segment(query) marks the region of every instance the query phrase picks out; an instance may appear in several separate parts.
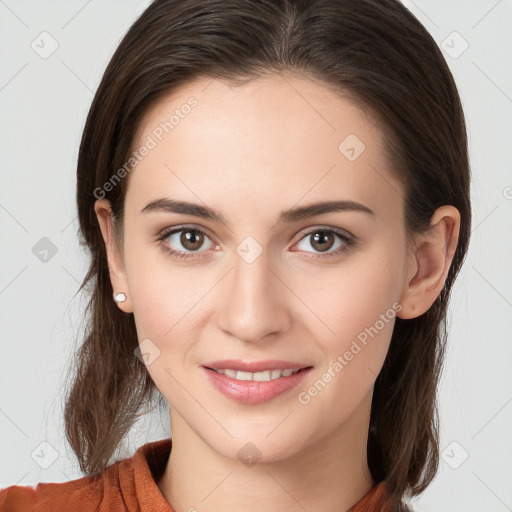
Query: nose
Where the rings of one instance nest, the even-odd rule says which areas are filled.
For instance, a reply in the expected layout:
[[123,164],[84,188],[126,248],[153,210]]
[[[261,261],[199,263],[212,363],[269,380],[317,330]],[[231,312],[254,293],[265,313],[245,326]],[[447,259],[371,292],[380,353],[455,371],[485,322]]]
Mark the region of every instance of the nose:
[[234,260],[234,267],[219,288],[219,308],[216,315],[219,328],[240,340],[250,343],[262,343],[287,331],[291,325],[291,316],[288,302],[293,295],[278,275],[275,269],[270,265],[264,251],[255,261],[249,263],[237,255]]

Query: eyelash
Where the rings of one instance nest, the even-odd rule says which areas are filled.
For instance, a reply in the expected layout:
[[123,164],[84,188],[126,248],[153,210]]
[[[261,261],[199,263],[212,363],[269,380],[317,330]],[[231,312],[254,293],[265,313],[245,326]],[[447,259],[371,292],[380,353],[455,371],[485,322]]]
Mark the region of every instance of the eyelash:
[[[190,226],[181,225],[163,231],[156,240],[163,246],[163,250],[175,260],[194,260],[200,258],[201,256],[194,253],[188,253],[181,251],[177,251],[164,244],[164,240],[173,234],[188,230],[189,231],[202,234],[209,238],[210,238],[206,232],[201,229]],[[325,254],[318,253],[316,256],[308,256],[315,258],[328,258],[338,256],[347,251],[356,244],[356,237],[348,234],[344,231],[329,227],[320,227],[309,231],[303,235],[297,243],[310,236],[318,232],[337,235],[342,241],[344,245],[334,252]]]

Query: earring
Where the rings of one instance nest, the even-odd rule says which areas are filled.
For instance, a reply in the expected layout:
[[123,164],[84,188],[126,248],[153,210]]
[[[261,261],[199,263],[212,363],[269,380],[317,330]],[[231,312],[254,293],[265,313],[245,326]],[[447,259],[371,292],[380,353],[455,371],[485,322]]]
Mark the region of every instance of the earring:
[[121,292],[113,295],[114,300],[118,303],[122,303],[122,302],[126,301],[126,295],[123,293]]

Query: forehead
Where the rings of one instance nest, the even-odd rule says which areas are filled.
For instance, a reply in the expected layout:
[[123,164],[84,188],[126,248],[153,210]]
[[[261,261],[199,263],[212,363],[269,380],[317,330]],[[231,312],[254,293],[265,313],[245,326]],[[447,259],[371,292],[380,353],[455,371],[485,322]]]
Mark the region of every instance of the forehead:
[[374,204],[372,209],[385,209],[401,194],[401,185],[389,174],[389,166],[384,154],[384,140],[378,124],[351,99],[336,92],[317,81],[291,75],[270,75],[242,85],[235,85],[211,78],[200,78],[183,86],[156,103],[142,119],[132,146],[133,151],[138,151],[144,146],[152,147],[130,172],[127,199],[141,209],[149,201],[165,196],[205,203],[220,210],[226,202],[237,207],[237,211],[276,211],[300,202],[306,203],[328,199],[347,199]]

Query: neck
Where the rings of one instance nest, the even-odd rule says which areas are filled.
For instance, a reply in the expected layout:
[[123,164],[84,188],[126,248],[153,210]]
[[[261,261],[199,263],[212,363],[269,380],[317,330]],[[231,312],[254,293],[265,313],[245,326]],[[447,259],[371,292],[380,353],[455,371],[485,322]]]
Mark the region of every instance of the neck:
[[283,460],[246,466],[237,459],[229,459],[217,453],[197,435],[177,413],[171,413],[172,439],[173,445],[165,471],[157,483],[160,490],[176,512],[198,511],[207,512],[234,510],[276,512],[284,510],[295,512],[336,512],[347,511],[375,485],[367,464],[367,439],[371,401],[371,392],[353,414],[334,432]]

